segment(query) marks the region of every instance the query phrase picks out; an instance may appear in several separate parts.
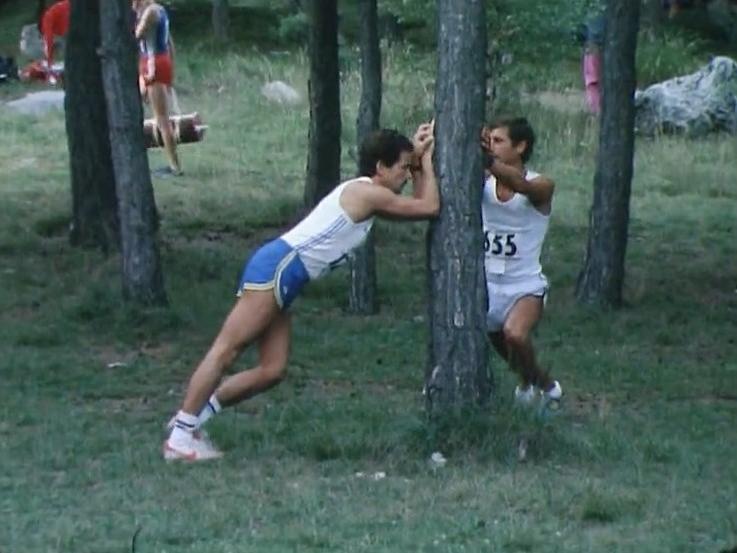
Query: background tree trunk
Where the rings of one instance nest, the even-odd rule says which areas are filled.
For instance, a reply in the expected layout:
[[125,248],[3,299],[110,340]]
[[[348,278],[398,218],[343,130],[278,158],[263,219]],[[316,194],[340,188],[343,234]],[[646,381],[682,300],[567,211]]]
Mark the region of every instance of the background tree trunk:
[[431,417],[457,413],[460,407],[482,404],[488,400],[492,385],[491,373],[488,369],[488,346],[485,328],[486,294],[483,259],[481,208],[483,167],[479,138],[484,116],[487,42],[486,31],[485,0],[438,0],[438,68],[435,93],[436,139],[435,161],[442,197],[440,218],[430,224],[428,235],[428,243],[430,318],[430,347],[425,389],[428,410]]
[[220,42],[227,42],[229,30],[229,9],[228,0],[213,0],[212,19],[213,30],[216,40]]
[[577,299],[583,303],[621,306],[625,267],[631,182],[633,173],[634,123],[635,58],[639,18],[640,0],[608,0],[605,13],[606,25],[603,55],[603,97],[597,166],[594,181],[594,197],[590,217],[588,243],[583,269],[579,275],[576,292]]
[[309,86],[310,110],[309,147],[304,201],[306,209],[311,209],[338,184],[340,179],[341,125],[339,87],[338,44],[337,36],[338,30],[337,0],[310,0],[307,4],[308,16],[310,20],[310,34],[309,45],[310,69]]
[[648,25],[652,31],[659,29],[667,18],[667,12],[663,7],[662,0],[643,0],[642,7],[642,20],[643,26]]
[[103,39],[102,48],[102,61],[103,79],[110,126],[110,142],[116,179],[121,221],[123,294],[126,299],[143,304],[166,304],[166,297],[158,248],[156,241],[157,217],[142,129],[142,109],[137,83],[137,68],[135,43],[130,27],[130,4],[128,0],[108,0],[101,2],[100,25]]
[[97,51],[100,42],[99,5],[98,0],[74,0],[71,9],[65,63],[66,94],[65,99],[65,116],[70,164],[72,203],[72,220],[70,238],[72,245],[97,246],[104,251],[119,248],[119,227],[114,175],[110,149],[106,106],[104,96],[100,61]]
[[[366,136],[379,128],[382,94],[381,55],[378,32],[377,0],[359,0],[359,38],[361,57],[361,95],[356,126],[357,130],[357,144],[359,148]],[[349,298],[349,311],[358,314],[372,314],[378,312],[378,303],[374,239],[373,227],[363,246],[355,250],[350,260],[350,268],[351,282]]]
[[[36,22],[39,32],[43,31],[40,28],[42,17],[46,9],[46,0],[37,0],[36,17]],[[2,3],[0,1],[0,6]],[[66,68],[66,63],[65,66]]]

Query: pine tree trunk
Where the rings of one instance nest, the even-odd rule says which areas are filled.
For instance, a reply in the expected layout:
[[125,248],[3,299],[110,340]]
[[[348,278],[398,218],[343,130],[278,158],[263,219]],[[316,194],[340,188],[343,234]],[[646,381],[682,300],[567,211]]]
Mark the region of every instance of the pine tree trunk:
[[128,0],[107,0],[101,3],[100,24],[103,40],[101,49],[103,78],[110,128],[110,141],[116,180],[121,222],[123,295],[128,300],[142,304],[166,304],[166,297],[158,248],[156,241],[157,221],[156,210],[142,128],[142,109],[137,83],[137,70],[135,42],[130,28],[130,5]]
[[228,0],[213,0],[212,19],[213,31],[217,41],[224,42],[228,41],[229,25],[229,9]]
[[606,20],[605,43],[603,54],[603,95],[597,166],[594,181],[594,197],[590,217],[588,243],[584,266],[578,278],[576,297],[582,303],[616,307],[621,305],[624,280],[634,146],[634,92],[636,83],[635,58],[640,4],[640,0],[608,0],[605,15]]
[[642,22],[643,26],[648,25],[654,30],[662,26],[662,24],[667,20],[667,12],[663,7],[662,0],[644,0],[642,8]]
[[436,130],[435,163],[442,197],[440,217],[431,223],[428,233],[428,246],[430,314],[430,346],[425,388],[427,405],[431,418],[457,413],[463,407],[487,403],[492,387],[492,380],[488,365],[488,346],[485,328],[486,294],[483,259],[481,208],[483,169],[479,138],[484,115],[486,72],[486,22],[484,0],[438,0],[439,37],[438,42],[438,67],[435,98]]
[[66,94],[65,99],[65,117],[69,151],[72,201],[72,221],[70,239],[73,245],[100,247],[104,251],[117,250],[119,246],[119,227],[113,167],[110,149],[106,106],[103,91],[101,67],[97,49],[100,43],[99,9],[97,0],[75,0],[72,4],[66,52],[65,67]]
[[307,4],[308,14],[310,21],[310,68],[309,87],[310,109],[309,146],[304,200],[306,209],[311,209],[338,184],[340,178],[341,126],[337,31],[338,32],[337,0],[310,0]]
[[[361,93],[357,121],[357,142],[359,148],[365,138],[373,131],[379,128],[382,94],[381,55],[379,44],[377,17],[377,0],[359,0],[359,38],[361,57]],[[378,312],[379,302],[378,303],[374,239],[374,229],[371,230],[364,245],[354,251],[350,261],[351,284],[349,298],[349,311],[358,314],[373,314]]]

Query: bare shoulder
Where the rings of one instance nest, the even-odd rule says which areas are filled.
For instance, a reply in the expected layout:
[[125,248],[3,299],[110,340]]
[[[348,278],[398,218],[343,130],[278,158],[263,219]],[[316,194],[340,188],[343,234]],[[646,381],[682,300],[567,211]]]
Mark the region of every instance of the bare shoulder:
[[357,198],[370,196],[374,194],[377,189],[382,187],[376,185],[367,177],[358,177],[347,181],[346,180],[344,189],[341,195],[342,198],[351,197]]
[[541,193],[539,197],[543,202],[543,203],[551,198],[555,189],[555,183],[551,178],[545,175],[539,174],[528,181],[533,187]]
[[554,186],[554,182],[552,178],[542,174],[536,174],[535,176],[528,180],[528,182],[538,184],[549,186]]
[[141,16],[141,20],[153,22],[158,22],[159,14],[159,8],[160,6],[156,3],[152,3],[145,8]]
[[545,215],[549,215],[552,207],[552,199],[555,188],[555,184],[551,178],[541,174],[538,174],[527,181],[530,185],[530,190],[527,195],[529,199],[538,211]]
[[378,199],[384,194],[392,194],[389,190],[372,182],[368,177],[359,177],[346,182],[339,201],[343,208],[354,221],[361,221],[371,216],[375,210]]

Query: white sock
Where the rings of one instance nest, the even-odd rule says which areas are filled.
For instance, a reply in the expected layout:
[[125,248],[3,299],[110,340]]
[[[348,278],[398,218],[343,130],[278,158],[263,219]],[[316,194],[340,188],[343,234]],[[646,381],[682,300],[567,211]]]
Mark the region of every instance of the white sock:
[[188,441],[197,427],[198,421],[198,417],[180,410],[176,416],[173,429],[170,436],[170,440],[175,443],[180,443]]
[[222,407],[214,392],[199,414],[197,418],[197,426],[200,427],[213,416],[221,411]]

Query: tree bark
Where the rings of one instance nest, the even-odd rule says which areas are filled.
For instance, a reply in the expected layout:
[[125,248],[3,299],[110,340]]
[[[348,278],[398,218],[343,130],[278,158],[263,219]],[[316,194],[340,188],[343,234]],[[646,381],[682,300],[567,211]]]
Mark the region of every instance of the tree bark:
[[492,379],[488,364],[488,346],[485,328],[486,308],[486,290],[484,273],[481,210],[483,167],[479,138],[484,115],[486,74],[486,33],[485,0],[438,0],[438,66],[435,97],[436,131],[435,159],[442,200],[440,217],[431,223],[428,233],[430,335],[429,356],[425,384],[427,406],[431,419],[458,413],[462,407],[487,403],[492,387]]
[[662,4],[662,0],[644,0],[642,8],[642,20],[643,26],[648,25],[654,30],[662,26],[667,18],[667,13]]
[[[359,39],[361,58],[361,95],[356,126],[357,130],[357,144],[359,148],[365,138],[372,132],[379,129],[382,94],[381,56],[378,33],[377,0],[359,0]],[[349,311],[358,314],[375,314],[379,307],[376,275],[374,229],[372,228],[365,243],[352,254],[350,261],[351,282],[349,298]]]
[[598,155],[594,183],[594,197],[590,215],[588,242],[584,265],[577,282],[576,297],[582,303],[616,307],[621,305],[624,279],[634,147],[634,92],[636,83],[635,58],[640,4],[640,0],[608,0],[605,13],[606,25],[603,55],[603,93]]
[[159,252],[156,240],[157,222],[156,210],[142,128],[142,109],[137,83],[136,46],[130,27],[130,5],[128,0],[107,0],[101,3],[100,24],[103,39],[101,52],[104,87],[110,125],[110,139],[120,210],[122,245],[122,271],[123,295],[127,300],[142,304],[165,304],[167,300],[164,288]]
[[307,4],[310,27],[309,49],[310,67],[309,87],[310,109],[309,146],[304,202],[307,209],[311,209],[338,184],[340,178],[341,126],[337,31],[338,32],[337,0],[310,0]]
[[65,116],[69,155],[72,199],[72,219],[70,240],[73,245],[99,247],[105,252],[119,248],[119,226],[114,174],[110,148],[107,115],[100,62],[97,52],[100,43],[99,4],[98,0],[74,0],[71,9],[65,63],[66,94],[65,99]]
[[[46,9],[46,0],[37,0],[36,17],[36,21],[39,32],[42,32],[41,25],[41,21],[44,13]],[[0,6],[2,3],[0,1]]]
[[229,7],[228,0],[213,0],[212,19],[213,30],[216,40],[220,42],[227,42],[229,30]]

